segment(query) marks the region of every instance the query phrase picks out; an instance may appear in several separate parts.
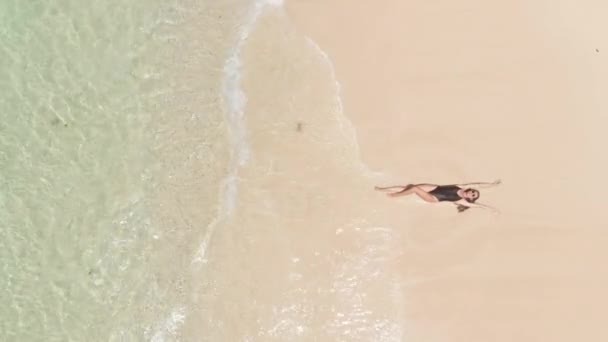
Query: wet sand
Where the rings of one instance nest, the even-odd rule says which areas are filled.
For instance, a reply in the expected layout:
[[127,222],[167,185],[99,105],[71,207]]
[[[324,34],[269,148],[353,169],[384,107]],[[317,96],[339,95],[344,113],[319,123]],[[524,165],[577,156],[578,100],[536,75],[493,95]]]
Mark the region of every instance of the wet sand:
[[608,158],[601,149],[607,142],[601,131],[608,121],[604,114],[608,108],[602,89],[608,89],[608,45],[602,33],[608,31],[608,24],[600,18],[608,12],[608,6],[598,1],[521,2],[510,3],[469,0],[458,2],[403,2],[391,0],[355,3],[343,0],[330,2],[293,0],[287,3],[288,14],[300,31],[313,39],[332,59],[341,88],[345,115],[355,124],[362,160],[372,169],[384,172],[386,185],[415,182],[454,183],[503,179],[504,185],[483,191],[480,201],[500,208],[499,216],[475,209],[459,215],[452,206],[428,206],[409,198],[394,200],[375,193],[374,205],[388,213],[384,220],[396,223],[400,240],[392,246],[400,249],[392,267],[405,292],[403,307],[407,328],[402,339],[410,341],[544,341],[603,340],[608,338],[608,330],[602,320],[606,315],[608,275],[603,266],[608,258],[606,228],[608,224],[603,195],[608,189],[602,177],[608,172]]

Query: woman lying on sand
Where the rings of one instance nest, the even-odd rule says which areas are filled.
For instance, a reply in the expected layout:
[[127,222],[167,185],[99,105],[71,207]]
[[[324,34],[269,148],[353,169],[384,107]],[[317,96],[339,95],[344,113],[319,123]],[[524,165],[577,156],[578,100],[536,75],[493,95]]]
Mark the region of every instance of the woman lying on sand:
[[443,202],[445,201],[454,203],[457,207],[458,211],[462,212],[470,208],[480,208],[489,209],[497,212],[496,209],[486,205],[475,203],[480,195],[478,188],[483,188],[495,186],[501,184],[500,180],[490,183],[486,183],[482,182],[451,185],[421,184],[411,184],[403,186],[375,187],[375,190],[389,192],[387,196],[395,197],[409,195],[414,193],[427,202],[432,203]]

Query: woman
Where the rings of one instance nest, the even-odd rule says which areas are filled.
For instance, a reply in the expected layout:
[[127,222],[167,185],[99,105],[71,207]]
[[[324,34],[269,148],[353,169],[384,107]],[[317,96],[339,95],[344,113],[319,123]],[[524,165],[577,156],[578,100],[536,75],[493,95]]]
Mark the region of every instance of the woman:
[[483,188],[495,186],[502,183],[498,180],[489,184],[484,182],[450,185],[420,184],[411,184],[404,186],[374,187],[377,191],[389,191],[388,196],[395,197],[409,195],[414,193],[425,201],[430,203],[445,202],[451,202],[455,204],[460,213],[470,208],[482,208],[497,211],[496,209],[486,205],[475,203],[480,195],[478,188]]

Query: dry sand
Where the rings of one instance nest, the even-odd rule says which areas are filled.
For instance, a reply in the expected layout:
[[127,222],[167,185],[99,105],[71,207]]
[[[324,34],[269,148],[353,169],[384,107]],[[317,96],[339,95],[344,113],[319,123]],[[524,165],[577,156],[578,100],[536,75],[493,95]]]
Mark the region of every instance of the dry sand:
[[523,2],[469,0],[455,1],[348,1],[292,0],[287,3],[288,12],[298,29],[315,40],[333,61],[342,89],[345,113],[356,126],[363,161],[373,169],[390,174],[392,183],[428,182],[447,183],[503,179],[503,186],[482,192],[481,201],[499,207],[503,214],[496,216],[475,209],[459,215],[450,206],[414,205],[408,200],[391,200],[378,194],[375,206],[384,207],[403,202],[401,209],[389,211],[393,223],[404,217],[401,255],[395,269],[406,286],[405,308],[408,341],[608,341],[607,313],[608,261],[608,222],[605,207],[607,156],[602,149],[608,142],[602,131],[606,125],[607,100],[602,91],[608,89],[608,43],[606,39],[608,3],[590,0],[572,0]]

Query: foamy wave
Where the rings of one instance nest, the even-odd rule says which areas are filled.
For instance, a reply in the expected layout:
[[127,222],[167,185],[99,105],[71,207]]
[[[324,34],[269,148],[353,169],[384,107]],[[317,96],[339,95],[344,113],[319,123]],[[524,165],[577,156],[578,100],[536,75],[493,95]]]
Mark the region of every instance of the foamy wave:
[[342,97],[342,86],[338,80],[333,62],[329,56],[314,40],[309,37],[305,38],[310,47],[314,49],[329,68],[331,77],[334,83],[336,95],[336,105],[335,118],[342,134],[349,146],[353,149],[356,160],[356,164],[355,166],[361,170],[362,174],[369,178],[373,179],[384,176],[381,172],[371,170],[368,165],[363,162],[360,157],[360,148],[358,142],[356,129],[352,123],[345,114]]
[[237,36],[237,41],[235,45],[231,50],[227,59],[224,65],[223,94],[223,98],[226,109],[226,118],[229,124],[232,146],[232,156],[237,166],[241,166],[245,164],[249,157],[249,149],[246,139],[246,122],[244,111],[247,102],[247,98],[241,87],[242,65],[241,56],[242,50],[252,31],[260,15],[267,6],[280,6],[284,2],[281,0],[265,0],[263,1],[257,1],[248,16]]
[[[192,260],[192,264],[203,264],[207,262],[206,256],[209,244],[217,226],[232,215],[235,209],[238,192],[238,169],[245,164],[249,158],[249,147],[247,143],[245,109],[247,98],[241,87],[241,71],[242,67],[241,52],[259,17],[265,8],[269,6],[282,6],[283,0],[266,0],[255,2],[244,23],[237,35],[236,43],[230,51],[223,68],[222,93],[226,119],[228,123],[231,149],[230,171],[223,181],[219,197],[219,208],[216,217],[207,227],[204,238]],[[183,307],[176,307],[166,319],[159,324],[150,340],[154,342],[163,342],[166,338],[175,337],[178,330],[183,324],[186,318],[187,310]]]
[[185,313],[185,309],[180,307],[173,310],[170,314],[156,331],[150,340],[152,342],[163,342],[167,336],[175,336],[178,328],[184,323],[186,315]]
[[[325,329],[338,340],[343,339],[357,339],[364,336],[370,340],[383,342],[402,341],[405,332],[403,326],[405,320],[402,309],[405,305],[401,287],[398,282],[398,278],[391,275],[385,266],[396,256],[398,249],[395,244],[394,230],[390,228],[373,226],[362,228],[366,223],[356,221],[344,227],[351,231],[362,232],[361,236],[365,237],[363,250],[359,253],[348,256],[337,267],[332,273],[334,277],[332,289],[342,306],[342,310],[337,312],[326,322]],[[380,279],[389,279],[389,291],[380,295],[390,298],[395,312],[389,316],[378,316],[371,308],[367,306],[365,298],[371,295],[365,291],[366,284],[376,283]]]
[[245,109],[247,102],[247,97],[241,87],[242,69],[241,53],[260,16],[266,8],[282,6],[284,0],[263,0],[255,2],[244,23],[238,33],[236,43],[230,51],[223,68],[224,74],[222,85],[226,119],[228,123],[231,146],[231,159],[229,173],[223,181],[220,197],[220,205],[216,219],[208,226],[205,236],[196,254],[193,259],[192,263],[206,263],[206,254],[210,240],[218,224],[232,215],[236,207],[238,194],[238,170],[248,161],[250,153],[247,141]]

